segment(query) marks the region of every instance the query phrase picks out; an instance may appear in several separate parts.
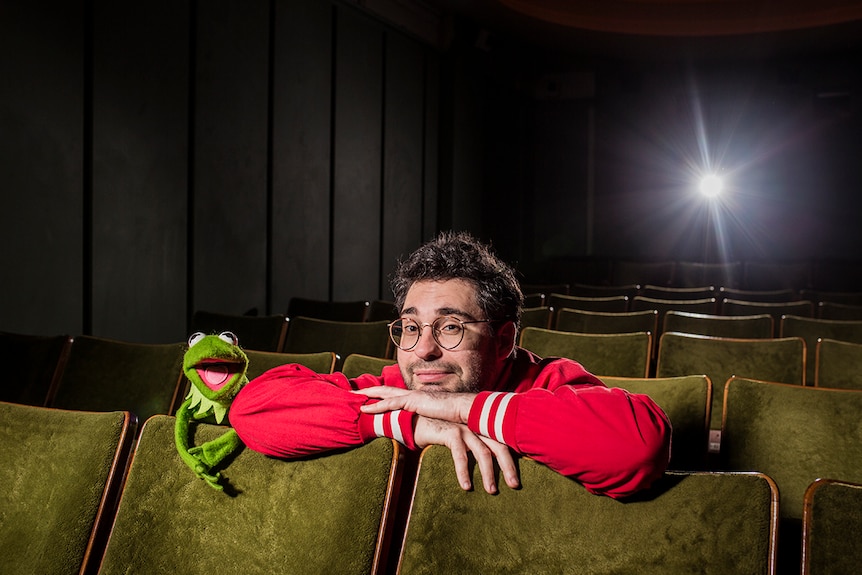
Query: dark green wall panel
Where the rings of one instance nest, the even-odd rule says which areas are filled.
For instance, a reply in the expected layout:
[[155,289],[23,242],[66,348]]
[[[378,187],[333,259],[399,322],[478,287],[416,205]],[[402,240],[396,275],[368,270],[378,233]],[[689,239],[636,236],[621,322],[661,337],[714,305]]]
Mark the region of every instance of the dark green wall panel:
[[267,162],[269,38],[269,0],[208,0],[197,4],[195,80],[193,106],[194,122],[192,251],[193,273],[193,308],[240,314],[251,308],[265,309],[267,302]]
[[129,341],[172,341],[184,338],[186,318],[187,198],[188,164],[189,2],[169,0],[141,3],[98,1],[94,6],[92,250],[93,256],[92,329],[94,334]]
[[0,188],[3,200],[0,212],[0,230],[2,278],[0,282],[0,330],[39,334],[79,333],[83,326],[83,205],[84,23],[82,2],[49,0],[45,2],[0,2],[0,150]]

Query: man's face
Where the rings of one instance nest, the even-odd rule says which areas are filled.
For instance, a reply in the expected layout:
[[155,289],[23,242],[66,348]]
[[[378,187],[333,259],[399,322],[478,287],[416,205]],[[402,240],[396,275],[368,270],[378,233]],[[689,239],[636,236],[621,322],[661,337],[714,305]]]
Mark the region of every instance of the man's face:
[[412,285],[406,295],[402,317],[413,319],[422,326],[421,336],[415,347],[408,351],[398,349],[397,357],[402,375],[408,388],[413,390],[463,392],[478,392],[491,385],[498,375],[502,362],[512,349],[514,334],[507,326],[495,333],[488,323],[465,324],[463,341],[454,349],[448,350],[441,347],[433,337],[430,324],[442,316],[450,316],[465,321],[486,319],[477,303],[476,291],[472,284],[464,280],[457,279],[442,281],[421,281]]

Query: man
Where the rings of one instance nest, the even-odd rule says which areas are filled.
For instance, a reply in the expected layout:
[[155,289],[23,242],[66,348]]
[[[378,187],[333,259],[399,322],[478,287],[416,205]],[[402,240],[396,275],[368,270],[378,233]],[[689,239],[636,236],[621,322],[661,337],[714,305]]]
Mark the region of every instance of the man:
[[412,451],[433,444],[446,445],[451,451],[459,484],[465,489],[472,489],[468,458],[472,454],[481,473],[485,491],[496,493],[495,462],[507,486],[517,488],[519,480],[512,452],[528,456],[579,482],[592,492],[620,498],[641,490],[662,474],[669,460],[670,426],[665,414],[649,397],[607,387],[575,361],[556,358],[542,359],[515,345],[523,297],[513,270],[468,234],[448,232],[422,246],[399,265],[392,286],[400,318],[389,326],[392,339],[397,348],[397,364],[384,369],[380,377],[365,375],[350,381],[343,374],[319,375],[297,364],[275,368],[248,383],[235,399],[230,411],[230,421],[248,447],[269,455],[291,458],[358,445],[380,436],[394,438]]

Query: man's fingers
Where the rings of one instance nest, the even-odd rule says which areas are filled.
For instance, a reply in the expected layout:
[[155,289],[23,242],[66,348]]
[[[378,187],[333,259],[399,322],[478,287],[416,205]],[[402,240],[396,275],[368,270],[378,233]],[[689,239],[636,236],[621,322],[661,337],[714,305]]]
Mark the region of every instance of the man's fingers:
[[510,449],[505,444],[499,443],[484,437],[479,436],[494,454],[504,480],[509,487],[515,489],[520,487],[520,483],[517,466],[515,464],[514,458]]
[[469,468],[469,459],[463,444],[459,443],[450,447],[455,469],[457,479],[462,489],[468,491],[472,489],[472,483],[471,474]]
[[468,446],[473,454],[480,471],[485,491],[491,494],[497,494],[495,465],[494,456],[491,450],[485,444],[482,439],[475,435],[467,438]]

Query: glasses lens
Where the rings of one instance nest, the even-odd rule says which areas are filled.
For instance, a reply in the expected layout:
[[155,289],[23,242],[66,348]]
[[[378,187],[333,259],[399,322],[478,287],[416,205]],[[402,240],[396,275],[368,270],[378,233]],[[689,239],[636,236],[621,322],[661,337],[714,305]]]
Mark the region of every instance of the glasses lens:
[[435,338],[440,346],[448,350],[453,349],[459,345],[463,339],[464,327],[460,321],[452,317],[445,316],[439,318],[434,322],[433,327]]
[[393,341],[398,348],[405,350],[412,349],[418,342],[420,331],[419,325],[415,321],[408,319],[401,319],[390,324],[390,334]]

